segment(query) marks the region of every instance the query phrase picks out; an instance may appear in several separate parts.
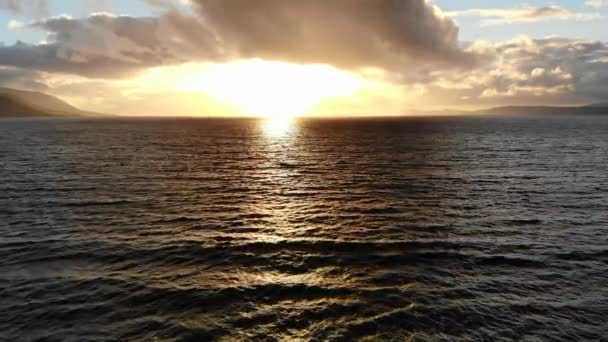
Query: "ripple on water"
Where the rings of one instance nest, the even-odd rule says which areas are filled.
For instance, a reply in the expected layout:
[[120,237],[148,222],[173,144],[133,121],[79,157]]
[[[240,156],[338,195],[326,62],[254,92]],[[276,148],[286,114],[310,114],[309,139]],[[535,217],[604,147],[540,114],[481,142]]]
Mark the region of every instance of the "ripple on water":
[[11,120],[0,126],[0,264],[0,340],[29,340],[345,340],[603,340],[606,333],[608,265],[608,196],[601,186],[608,183],[607,118],[597,117],[435,118],[356,120],[302,120],[276,126],[254,120]]

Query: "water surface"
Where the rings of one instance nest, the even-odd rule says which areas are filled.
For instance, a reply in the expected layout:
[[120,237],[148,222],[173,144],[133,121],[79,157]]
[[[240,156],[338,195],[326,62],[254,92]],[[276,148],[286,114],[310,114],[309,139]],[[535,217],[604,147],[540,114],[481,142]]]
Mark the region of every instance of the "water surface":
[[560,117],[491,117],[276,121],[201,119],[88,119],[4,120],[0,125],[0,339],[9,341],[45,339],[58,341],[175,340],[445,340],[603,340],[608,332],[608,116]]

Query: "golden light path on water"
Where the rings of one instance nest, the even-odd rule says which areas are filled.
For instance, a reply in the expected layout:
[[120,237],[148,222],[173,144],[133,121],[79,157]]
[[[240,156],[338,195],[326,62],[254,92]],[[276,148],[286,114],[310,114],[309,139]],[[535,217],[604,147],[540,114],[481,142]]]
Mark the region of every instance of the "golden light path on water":
[[274,116],[263,119],[265,120],[262,123],[262,129],[265,135],[270,138],[282,138],[287,136],[294,130],[296,123],[297,118],[290,116]]
[[[257,147],[264,159],[263,164],[260,168],[258,176],[276,189],[276,197],[268,197],[252,203],[252,208],[259,214],[265,216],[275,229],[274,233],[254,233],[249,236],[251,243],[281,244],[313,240],[301,235],[299,228],[293,226],[293,214],[304,208],[308,208],[314,205],[312,197],[290,197],[285,191],[285,184],[293,184],[297,173],[293,166],[298,164],[299,155],[305,148],[298,143],[299,118],[289,115],[277,115],[273,114],[259,121],[258,128],[261,138]],[[335,286],[336,281],[346,286],[350,280],[341,276],[327,276],[324,269],[298,274],[274,270],[270,271],[260,269],[259,271],[250,271],[239,270],[235,273],[224,276],[227,280],[244,287],[269,286]],[[272,305],[258,310],[273,310]],[[293,188],[289,191],[297,191]]]
[[[282,116],[271,116],[264,119],[259,123],[259,127],[262,138],[259,143],[258,148],[264,156],[265,162],[267,167],[263,167],[260,171],[262,176],[265,180],[274,184],[277,189],[284,187],[284,185],[290,183],[294,175],[292,166],[298,161],[298,148],[296,130],[297,132],[298,118],[288,115]],[[297,204],[294,197],[286,203],[282,197],[275,198],[271,197],[266,200],[258,203],[258,210],[271,216],[277,225],[282,225],[282,234],[289,230],[289,225],[286,221],[290,214],[290,210]]]

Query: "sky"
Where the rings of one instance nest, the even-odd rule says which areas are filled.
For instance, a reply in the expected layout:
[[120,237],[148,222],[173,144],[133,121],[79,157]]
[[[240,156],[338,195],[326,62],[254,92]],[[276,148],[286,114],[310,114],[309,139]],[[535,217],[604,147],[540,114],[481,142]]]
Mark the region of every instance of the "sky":
[[505,105],[584,105],[608,100],[608,0],[530,0],[526,1],[482,0],[149,0],[0,0],[0,86],[49,93],[85,110],[130,115],[242,116],[347,115],[407,115],[452,109],[470,110]]

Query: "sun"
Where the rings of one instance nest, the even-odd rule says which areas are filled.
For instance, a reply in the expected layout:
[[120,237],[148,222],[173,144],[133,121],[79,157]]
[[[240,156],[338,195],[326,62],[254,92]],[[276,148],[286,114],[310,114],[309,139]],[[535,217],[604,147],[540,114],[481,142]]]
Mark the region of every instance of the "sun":
[[277,118],[288,118],[304,114],[324,99],[336,97],[350,96],[363,87],[362,81],[354,74],[337,69],[327,65],[302,65],[282,62],[255,59],[221,64],[212,64],[201,66],[180,78],[180,90],[202,92],[220,101],[235,107],[247,115]]

